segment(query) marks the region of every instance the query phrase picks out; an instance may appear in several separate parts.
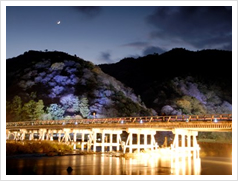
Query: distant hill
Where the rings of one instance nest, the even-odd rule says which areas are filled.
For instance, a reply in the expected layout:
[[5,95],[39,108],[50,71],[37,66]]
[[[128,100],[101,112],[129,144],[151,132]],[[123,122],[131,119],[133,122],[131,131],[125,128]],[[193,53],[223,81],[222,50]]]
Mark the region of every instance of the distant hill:
[[193,52],[182,48],[176,48],[162,54],[154,54],[136,58],[126,58],[117,63],[111,64],[102,64],[98,66],[106,73],[114,77],[126,85],[134,89],[135,93],[139,96],[146,106],[155,109],[158,114],[195,114],[218,113],[231,113],[232,109],[232,51],[209,50],[205,50]]
[[102,72],[100,68],[92,63],[84,60],[76,56],[72,56],[66,53],[57,51],[51,52],[29,51],[17,57],[6,60],[7,83],[6,87],[7,95],[7,121],[19,121],[37,119],[61,119],[73,117],[77,117],[82,118],[91,117],[94,111],[97,118],[104,117],[132,116],[149,115],[157,114],[152,110],[147,108],[141,103],[140,99],[134,94],[132,89],[125,86],[114,78]]

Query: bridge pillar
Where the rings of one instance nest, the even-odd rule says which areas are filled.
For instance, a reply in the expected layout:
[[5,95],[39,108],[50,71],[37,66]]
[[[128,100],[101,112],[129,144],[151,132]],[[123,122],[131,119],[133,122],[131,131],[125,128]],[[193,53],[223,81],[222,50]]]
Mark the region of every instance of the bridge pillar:
[[47,132],[46,129],[39,129],[39,140],[44,140],[45,138],[45,133]]
[[140,151],[140,133],[137,133],[137,150],[139,154]]
[[29,139],[30,141],[34,139],[34,135],[33,131],[29,131]]
[[155,140],[153,135],[155,135],[151,133],[151,152],[153,149],[154,145],[152,144],[155,144]]
[[[122,130],[116,129],[92,129],[92,138],[90,142],[91,143],[93,143],[93,149],[94,153],[96,151],[96,147],[99,146],[101,147],[101,152],[104,152],[106,146],[106,150],[109,146],[109,150],[112,151],[113,146],[116,146],[117,151],[119,151],[120,143],[120,135],[122,132]],[[97,143],[96,137],[97,139],[97,134],[101,134],[101,139],[102,137],[101,143]],[[117,142],[115,143],[113,143],[113,134],[116,134],[117,136]],[[110,139],[110,143],[109,141],[108,139]]]
[[51,140],[52,142],[53,138],[53,131],[49,129],[46,134],[46,140]]
[[26,129],[20,129],[20,140],[23,140],[21,141],[25,140],[25,135],[27,131]]
[[71,129],[65,128],[63,129],[64,135],[64,136],[62,140],[64,139],[65,142],[71,141],[70,134],[69,136]]
[[129,147],[130,145],[129,149],[129,153],[132,153],[132,145],[133,135],[134,134],[130,133],[128,139],[129,137],[130,141]]
[[50,138],[49,134],[50,136],[50,130],[48,130],[45,135],[45,140],[49,140],[49,136]]
[[[200,150],[198,143],[197,145],[197,141],[196,136],[198,135],[198,131],[195,131],[183,129],[174,129],[173,132],[175,135],[174,140],[172,145],[171,143],[171,149],[177,152],[181,152],[185,153],[186,152],[190,154],[190,153],[192,150],[194,154],[197,158],[199,155],[199,148]],[[191,146],[191,136],[193,136],[193,143],[191,148]],[[179,136],[181,136],[181,145],[180,147],[179,140]],[[187,137],[187,143],[186,140],[186,135]]]
[[84,149],[84,138],[85,134],[83,132],[82,135],[82,139],[80,140],[82,140],[81,144],[82,142],[81,147],[82,152]]
[[197,142],[196,136],[198,135],[198,132],[193,131],[191,134],[192,134],[193,138],[193,149],[195,157],[198,158],[199,156],[199,152],[200,148]]
[[[145,129],[130,129],[131,128],[127,129],[127,131],[129,134],[126,143],[124,147],[124,154],[126,150],[126,148],[129,148],[129,153],[132,153],[133,148],[136,149],[137,149],[138,153],[142,148],[147,149],[149,147],[150,147],[152,151],[155,148],[157,148],[157,145],[155,141],[154,136],[156,133],[156,131],[155,130]],[[137,134],[137,141],[136,145],[133,144],[133,134]],[[144,144],[141,144],[140,135],[143,134],[144,136]],[[150,141],[151,139],[150,145],[148,145],[147,140],[147,135],[150,135],[151,137]]]
[[120,143],[119,145],[119,143],[121,138],[120,137],[120,133],[117,133],[117,148],[116,148],[118,152],[119,150]]
[[94,132],[93,135],[93,152],[96,152],[96,145],[97,141],[96,143],[97,132]]
[[58,142],[61,142],[61,138],[62,130],[59,130],[58,133]]
[[144,148],[146,151],[147,147],[147,133],[144,133]]
[[9,140],[10,134],[10,132],[7,128],[6,130],[6,140]]
[[102,139],[101,152],[104,152],[105,146],[104,141],[105,143],[105,134],[106,133],[102,132]]
[[190,150],[191,144],[191,136],[189,135],[187,135],[187,146]]
[[19,140],[20,133],[16,131],[13,132],[14,137],[13,140]]
[[182,148],[186,147],[185,146],[185,134],[182,134],[181,137],[182,144]]
[[[112,145],[113,139],[112,141],[113,137],[113,135],[114,134],[110,133],[110,144],[109,151],[112,151]],[[119,146],[119,145],[118,144],[118,146]]]

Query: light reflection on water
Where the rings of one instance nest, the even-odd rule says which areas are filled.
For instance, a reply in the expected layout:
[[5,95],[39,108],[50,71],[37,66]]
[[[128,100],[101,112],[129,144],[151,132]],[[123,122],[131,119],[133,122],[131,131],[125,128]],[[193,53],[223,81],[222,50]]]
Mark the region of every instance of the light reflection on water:
[[[44,157],[14,158],[15,159],[9,158],[7,160],[7,175],[12,175],[16,174],[21,175],[31,174],[44,175],[69,175],[67,174],[76,175],[197,175],[201,174],[201,159],[192,157],[168,157],[158,158],[150,157],[139,159],[126,159],[122,157],[113,157],[108,154],[94,154],[92,155],[78,155],[66,156]],[[74,170],[70,173],[67,172],[67,168],[70,166]],[[216,166],[222,169],[220,166],[228,166],[225,164],[221,164],[217,163]],[[205,164],[204,168],[210,164],[214,164],[208,160]]]

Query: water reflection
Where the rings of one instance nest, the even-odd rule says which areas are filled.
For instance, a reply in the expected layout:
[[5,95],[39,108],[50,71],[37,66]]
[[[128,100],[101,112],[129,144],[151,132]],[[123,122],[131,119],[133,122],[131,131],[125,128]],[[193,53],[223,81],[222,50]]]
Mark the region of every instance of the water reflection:
[[190,156],[180,156],[182,157],[171,156],[171,174],[174,175],[200,175],[201,171],[201,161],[200,157]]
[[[14,158],[7,158],[7,174],[10,175],[18,174],[19,175],[31,174],[44,175],[65,175],[69,174],[76,175],[189,175],[210,174],[208,168],[211,164],[215,165],[219,173],[215,173],[216,174],[227,174],[222,172],[222,170],[228,170],[228,168],[222,168],[228,165],[230,170],[231,161],[223,160],[215,163],[216,159],[212,160],[212,158],[207,159],[203,158],[203,164],[201,164],[201,160],[199,157],[189,156],[156,157],[148,156],[143,158],[133,159],[126,159],[123,157],[113,157],[109,154],[94,154],[90,155],[79,155],[67,156],[45,157],[36,157]],[[70,166],[74,170],[70,173],[67,172],[67,168]],[[212,170],[212,174],[214,175],[214,170]],[[201,172],[201,168],[204,170]]]

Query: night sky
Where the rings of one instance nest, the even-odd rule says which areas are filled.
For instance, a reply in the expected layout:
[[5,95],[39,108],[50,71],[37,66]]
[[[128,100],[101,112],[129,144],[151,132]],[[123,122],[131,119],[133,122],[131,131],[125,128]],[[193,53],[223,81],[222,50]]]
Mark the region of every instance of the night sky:
[[[213,49],[232,50],[232,6],[124,6],[43,6],[6,6],[6,58],[10,58],[15,57],[29,50],[52,51],[56,50],[65,52],[82,58],[96,64],[117,62],[125,57],[134,57],[143,56],[152,53],[162,53],[176,47],[182,47],[193,51],[205,49]],[[60,20],[60,24],[56,23]]]

